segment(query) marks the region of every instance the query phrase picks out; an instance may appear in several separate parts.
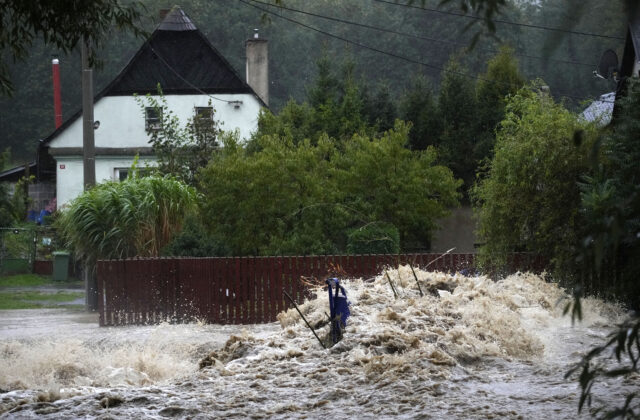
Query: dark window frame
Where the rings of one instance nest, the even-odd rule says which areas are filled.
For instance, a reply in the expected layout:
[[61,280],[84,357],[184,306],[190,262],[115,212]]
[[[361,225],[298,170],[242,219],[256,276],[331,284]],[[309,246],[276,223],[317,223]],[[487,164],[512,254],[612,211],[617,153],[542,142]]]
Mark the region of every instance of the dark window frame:
[[162,108],[150,107],[145,107],[145,129],[148,131],[158,131],[162,129],[162,122],[163,112]]

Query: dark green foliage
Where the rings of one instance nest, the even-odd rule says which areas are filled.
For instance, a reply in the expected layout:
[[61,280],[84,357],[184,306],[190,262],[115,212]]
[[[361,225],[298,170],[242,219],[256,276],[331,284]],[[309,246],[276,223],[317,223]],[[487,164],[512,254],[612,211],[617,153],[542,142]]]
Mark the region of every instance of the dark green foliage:
[[618,296],[640,309],[640,259],[640,188],[640,140],[637,133],[640,128],[640,83],[634,80],[628,82],[624,96],[618,100],[615,117],[611,125],[596,145],[593,154],[594,165],[590,175],[584,177],[580,185],[582,211],[587,222],[586,228],[587,234],[581,245],[579,258],[586,266],[585,286],[589,289]]
[[350,254],[397,254],[400,250],[400,238],[398,230],[395,226],[385,223],[371,223],[355,229],[350,232],[348,236],[347,251]]
[[[478,234],[480,242],[484,243],[480,250],[481,257],[498,265],[506,253],[517,251],[531,252],[545,257],[554,263],[555,269],[568,275],[575,272],[574,251],[583,231],[584,222],[579,212],[580,204],[580,193],[577,182],[588,169],[594,128],[582,124],[576,117],[543,92],[523,89],[508,100],[505,118],[498,131],[494,155],[483,176],[472,192],[479,229]],[[577,130],[585,130],[585,142],[578,147],[573,143],[573,133]]]
[[157,169],[163,174],[177,177],[190,185],[195,185],[195,179],[199,170],[205,167],[209,161],[213,152],[218,146],[218,138],[220,134],[219,122],[215,117],[215,112],[210,99],[208,104],[209,112],[194,116],[183,124],[169,107],[160,87],[158,85],[158,96],[147,95],[143,98],[135,96],[144,116],[146,107],[153,108],[160,118],[160,128],[147,127],[147,135],[158,160]]
[[0,94],[10,94],[13,89],[8,73],[8,69],[5,59],[21,60],[28,56],[30,48],[36,39],[41,38],[48,46],[56,48],[66,53],[70,53],[82,39],[87,39],[92,46],[98,47],[114,27],[132,31],[138,34],[143,34],[137,25],[140,14],[141,3],[133,2],[125,5],[117,0],[90,0],[79,2],[72,0],[66,0],[51,2],[34,2],[18,0],[3,0],[2,5],[2,18],[0,26],[0,49],[2,53],[0,61]]
[[191,212],[195,210],[197,194],[193,188],[173,178],[156,176],[140,177],[134,176],[120,182],[107,182],[99,184],[79,195],[61,215],[57,220],[57,226],[67,242],[78,258],[92,263],[101,258],[108,259],[141,256],[158,256],[160,250],[166,246],[181,229],[184,218]]
[[203,257],[226,256],[230,255],[230,251],[223,241],[208,234],[203,224],[196,218],[192,216],[185,220],[183,228],[161,252],[163,256]]
[[461,74],[468,71],[453,59],[447,66],[443,75],[438,102],[439,110],[443,123],[442,132],[439,142],[442,162],[449,167],[457,178],[461,178],[464,182],[464,191],[468,190],[473,184],[475,177],[476,161],[474,151],[480,135],[477,130],[478,118],[478,110],[475,87],[472,81]]
[[363,110],[368,119],[368,124],[376,129],[376,131],[383,132],[393,128],[397,115],[397,107],[392,99],[390,89],[388,84],[381,84],[378,88],[372,95],[367,94],[368,90],[366,86],[363,89],[363,99],[364,103]]
[[20,178],[14,187],[14,192],[10,199],[10,206],[12,217],[12,219],[18,222],[24,222],[27,218],[27,211],[29,207],[31,199],[29,197],[29,184],[35,180],[34,176]]
[[517,61],[513,58],[513,49],[503,46],[497,56],[488,61],[486,73],[481,76],[477,83],[478,127],[479,134],[474,149],[474,157],[476,161],[480,161],[491,156],[495,139],[495,130],[503,119],[508,95],[513,95],[527,83],[524,77],[519,73]]
[[[0,227],[5,227],[10,226],[14,223],[14,219],[12,209],[10,197],[9,197],[7,185],[4,183],[0,183]],[[0,171],[7,169],[10,159],[10,149],[6,148],[0,155]]]
[[323,106],[333,107],[337,101],[339,90],[339,85],[341,81],[337,78],[332,69],[332,64],[329,58],[326,49],[316,63],[317,74],[314,83],[307,88],[307,99],[310,105],[315,108],[319,108]]
[[400,117],[404,120],[412,123],[412,128],[409,134],[409,147],[413,150],[424,150],[429,146],[434,146],[438,145],[442,129],[442,123],[440,114],[431,88],[428,81],[422,77],[416,77],[409,90],[404,94],[400,107]]
[[289,136],[295,143],[307,139],[316,144],[321,137],[327,136],[341,143],[357,132],[373,132],[390,123],[389,119],[394,117],[393,105],[385,95],[383,89],[376,95],[377,105],[381,108],[375,108],[373,103],[368,103],[369,99],[363,92],[362,88],[354,79],[352,62],[346,61],[343,66],[340,76],[332,68],[329,58],[325,54],[317,63],[317,75],[307,91],[307,101],[301,104],[293,100],[289,101],[277,116],[268,110],[263,110],[258,121],[258,131],[254,136],[250,150],[257,147],[256,138],[267,135]]
[[358,211],[364,222],[381,221],[393,224],[399,230],[402,248],[427,248],[429,243],[431,234],[436,227],[436,219],[443,217],[448,213],[446,209],[458,204],[460,181],[453,177],[451,171],[438,163],[435,149],[429,148],[423,151],[412,151],[407,148],[409,126],[399,120],[393,129],[385,133],[379,138],[356,135],[345,144],[345,151],[339,158],[335,175],[337,186],[344,195],[341,202]]
[[223,147],[201,174],[200,184],[204,199],[202,210],[203,220],[213,235],[223,239],[235,255],[323,254],[335,252],[335,242],[340,240],[334,236],[341,234],[348,214],[334,195],[329,170],[335,148],[325,135],[314,145],[308,140],[302,140],[296,143],[289,137],[266,135],[255,139],[256,149],[250,153],[238,141],[234,136],[228,135],[223,138]]
[[[379,137],[356,135],[341,142],[322,134],[316,143],[304,139],[296,141],[289,135],[263,135],[255,138],[250,151],[231,136],[224,137],[224,146],[202,173],[200,179],[204,200],[203,219],[213,234],[225,240],[235,255],[317,254],[344,252],[348,234],[354,227],[377,221],[393,224],[399,232],[401,244],[428,243],[437,219],[447,214],[447,208],[457,204],[459,182],[453,179],[451,170],[436,164],[434,149],[414,153],[406,148],[409,128],[399,121],[394,128]],[[270,116],[278,124],[278,117]]]
[[[580,187],[581,198],[580,207],[585,223],[585,233],[581,244],[577,248],[577,261],[581,264],[580,283],[574,287],[574,301],[565,308],[565,313],[571,311],[572,319],[581,319],[581,298],[585,293],[605,295],[627,303],[637,311],[640,307],[640,240],[638,236],[640,215],[640,197],[639,190],[640,170],[637,163],[640,156],[638,134],[640,127],[640,82],[631,79],[617,99],[615,118],[592,148],[592,167],[588,175],[584,175]],[[635,380],[640,370],[640,318],[637,313],[618,326],[603,345],[593,347],[564,377],[576,376],[581,389],[579,412],[586,407],[599,419],[640,419],[640,396],[636,390],[620,396],[620,403],[616,406],[594,406],[594,385],[602,378],[617,378],[622,381]]]

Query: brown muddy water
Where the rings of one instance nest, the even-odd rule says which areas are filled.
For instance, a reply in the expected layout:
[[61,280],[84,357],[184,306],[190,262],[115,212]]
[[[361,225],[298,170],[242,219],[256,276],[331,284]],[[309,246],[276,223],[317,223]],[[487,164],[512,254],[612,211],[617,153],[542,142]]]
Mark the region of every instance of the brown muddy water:
[[[568,299],[561,289],[532,274],[517,274],[497,282],[486,278],[417,271],[426,295],[420,298],[410,268],[388,271],[400,295],[396,300],[385,276],[379,276],[370,284],[359,279],[344,281],[352,306],[344,340],[324,351],[294,310],[279,315],[280,324],[233,326],[196,324],[98,328],[96,315],[60,310],[0,311],[0,418],[276,418],[440,419],[445,418],[572,419],[589,416],[589,411],[577,414],[579,391],[577,383],[563,378],[569,366],[594,344],[600,344],[623,315],[622,309],[591,298],[584,303],[584,320],[572,327],[570,319],[562,316],[562,301]],[[301,308],[312,325],[325,325],[328,303],[326,292],[321,291]],[[619,403],[621,394],[639,383],[598,383],[595,403]],[[317,330],[322,337],[328,334],[328,324]],[[204,369],[198,368],[202,359],[209,363]]]

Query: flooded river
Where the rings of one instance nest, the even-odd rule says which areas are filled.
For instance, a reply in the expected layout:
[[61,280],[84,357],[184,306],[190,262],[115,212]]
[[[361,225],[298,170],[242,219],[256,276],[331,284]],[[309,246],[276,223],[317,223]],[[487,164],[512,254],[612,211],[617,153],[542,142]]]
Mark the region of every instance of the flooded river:
[[[96,315],[60,310],[0,311],[0,418],[277,418],[439,419],[449,418],[576,419],[580,391],[575,381],[564,381],[564,373],[592,344],[601,343],[623,314],[622,310],[594,299],[584,302],[584,320],[572,327],[570,319],[562,316],[564,293],[554,284],[545,283],[538,275],[518,274],[497,282],[486,278],[417,271],[425,295],[421,298],[410,268],[388,271],[399,295],[396,299],[386,277],[379,276],[372,282],[349,280],[344,282],[352,309],[343,341],[325,351],[294,310],[279,315],[279,324],[232,326],[196,324],[98,328]],[[320,292],[300,308],[321,337],[328,336],[326,292]],[[621,388],[626,391],[635,384],[603,383],[595,387],[596,403],[620,403]]]

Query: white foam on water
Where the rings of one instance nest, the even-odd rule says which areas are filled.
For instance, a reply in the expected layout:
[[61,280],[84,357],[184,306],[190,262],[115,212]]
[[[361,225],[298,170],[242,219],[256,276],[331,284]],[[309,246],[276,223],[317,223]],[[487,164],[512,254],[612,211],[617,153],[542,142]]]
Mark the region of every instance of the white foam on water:
[[[235,417],[278,418],[335,416],[361,418],[393,417],[514,418],[576,418],[577,394],[576,383],[562,379],[569,363],[602,338],[623,314],[620,308],[595,299],[584,300],[584,321],[573,328],[569,318],[561,315],[566,295],[557,285],[545,282],[541,276],[518,273],[497,282],[483,276],[471,277],[415,270],[425,295],[421,297],[409,266],[387,270],[399,296],[395,298],[387,277],[382,273],[369,283],[359,279],[343,280],[352,308],[343,340],[329,349],[323,349],[294,309],[279,314],[279,324],[260,326],[162,325],[158,326],[99,329],[95,337],[27,338],[0,340],[0,388],[11,391],[0,395],[0,412],[18,412],[24,415],[98,416],[106,411],[121,416]],[[323,340],[329,336],[327,291],[318,289],[315,298],[300,305],[300,309]],[[206,367],[199,369],[201,359]]]

